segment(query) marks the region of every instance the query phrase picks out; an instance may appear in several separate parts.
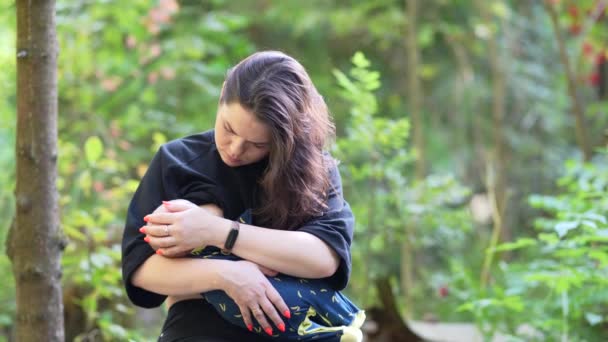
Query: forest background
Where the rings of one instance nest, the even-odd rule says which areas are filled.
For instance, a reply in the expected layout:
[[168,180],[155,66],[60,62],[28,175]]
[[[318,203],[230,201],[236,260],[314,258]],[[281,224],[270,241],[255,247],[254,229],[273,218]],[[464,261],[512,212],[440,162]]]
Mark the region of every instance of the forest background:
[[[608,339],[608,159],[608,1],[592,0],[508,1],[504,0],[360,1],[198,1],[190,0],[76,1],[58,0],[56,6],[58,41],[59,151],[58,168],[62,231],[68,242],[62,257],[66,339],[152,340],[159,332],[145,327],[163,318],[164,310],[138,311],[126,300],[120,276],[120,242],[127,205],[154,152],[166,141],[212,128],[220,87],[227,68],[256,50],[281,49],[303,63],[328,104],[338,128],[332,152],[340,161],[346,199],[351,203],[357,219],[353,256],[354,269],[347,293],[369,313],[397,315],[407,319],[474,322],[486,337],[499,332],[515,340],[533,340],[522,332],[522,325],[532,326],[540,340],[600,341]],[[10,340],[15,314],[15,285],[4,244],[15,209],[16,55],[15,1],[0,0],[0,170],[0,335],[0,341]]]

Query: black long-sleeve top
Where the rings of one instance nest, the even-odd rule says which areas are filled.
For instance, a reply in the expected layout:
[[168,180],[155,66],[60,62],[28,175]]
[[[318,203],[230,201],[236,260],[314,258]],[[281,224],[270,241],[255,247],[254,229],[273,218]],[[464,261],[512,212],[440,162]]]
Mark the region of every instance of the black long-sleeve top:
[[[135,305],[148,308],[160,306],[167,296],[142,289],[131,284],[131,278],[136,269],[149,257],[154,254],[154,250],[143,240],[144,234],[139,233],[139,228],[145,224],[142,217],[153,212],[163,200],[186,199],[198,205],[212,203],[218,205],[223,210],[225,218],[234,219],[246,209],[255,209],[259,204],[260,186],[258,182],[268,163],[266,159],[252,164],[233,168],[226,165],[219,156],[214,139],[214,131],[209,131],[175,140],[163,145],[155,155],[129,205],[122,243],[122,274],[128,296]],[[340,264],[336,273],[327,279],[329,285],[338,290],[344,289],[350,276],[351,264],[350,246],[353,234],[354,219],[349,204],[343,199],[341,179],[336,165],[329,170],[331,185],[327,200],[328,209],[321,215],[313,218],[296,230],[307,232],[316,236],[332,247],[340,258]],[[253,216],[253,225],[257,221]]]

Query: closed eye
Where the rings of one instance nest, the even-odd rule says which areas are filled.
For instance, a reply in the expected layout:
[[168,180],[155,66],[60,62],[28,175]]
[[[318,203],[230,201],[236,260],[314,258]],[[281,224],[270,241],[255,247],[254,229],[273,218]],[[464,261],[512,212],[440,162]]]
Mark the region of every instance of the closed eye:
[[[267,143],[254,143],[250,142],[255,148],[259,149],[263,149],[268,148],[269,144]],[[223,126],[225,131],[229,134],[233,135],[237,135],[236,134],[229,125],[228,123],[224,122]]]
[[224,129],[228,132],[232,134],[234,134],[234,131],[226,124],[224,124]]

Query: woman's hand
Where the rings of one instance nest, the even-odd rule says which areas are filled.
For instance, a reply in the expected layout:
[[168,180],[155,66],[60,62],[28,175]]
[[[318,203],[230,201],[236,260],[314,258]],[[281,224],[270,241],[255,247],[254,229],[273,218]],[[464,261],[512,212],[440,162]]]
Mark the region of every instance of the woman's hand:
[[147,215],[144,219],[149,223],[140,229],[141,232],[147,234],[145,241],[149,243],[152,248],[156,250],[158,254],[169,257],[179,257],[188,253],[192,250],[210,243],[213,231],[204,228],[211,226],[215,219],[222,216],[222,210],[215,205],[210,204],[199,207],[192,203],[186,200],[172,200],[174,201],[165,202],[151,214]]
[[[148,242],[151,247],[156,251],[161,247],[156,243],[156,241],[152,242],[152,236],[147,234],[145,238],[144,237],[144,241]],[[170,211],[163,205],[161,205],[155,209],[153,213],[166,213]],[[184,252],[182,253],[173,257],[179,257],[184,256],[189,252]],[[144,232],[148,226],[145,226],[141,228],[143,228]],[[142,229],[139,230],[142,231]]]
[[222,289],[232,298],[239,307],[245,324],[250,331],[253,329],[252,314],[268,335],[272,335],[272,328],[266,317],[268,317],[280,331],[285,332],[285,325],[279,314],[279,312],[289,319],[290,312],[288,307],[276,290],[267,279],[265,275],[274,276],[278,273],[246,260],[236,261],[231,263],[231,267],[228,268],[221,274],[223,283]]

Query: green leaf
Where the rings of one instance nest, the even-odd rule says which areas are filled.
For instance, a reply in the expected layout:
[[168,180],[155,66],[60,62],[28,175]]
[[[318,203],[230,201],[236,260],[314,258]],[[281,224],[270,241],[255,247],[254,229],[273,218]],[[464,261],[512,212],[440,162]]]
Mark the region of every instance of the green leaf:
[[153,151],[157,151],[161,146],[167,142],[167,139],[165,135],[159,132],[154,132],[153,137],[153,145],[151,149]]
[[101,156],[103,152],[103,144],[100,138],[96,136],[91,136],[86,140],[85,145],[85,156],[89,164],[90,165],[94,165],[98,161]]
[[506,307],[516,312],[522,312],[524,308],[524,305],[522,300],[521,297],[517,296],[509,296],[504,299],[502,304]]
[[78,178],[78,185],[84,194],[88,196],[90,193],[93,182],[91,174],[92,173],[88,171],[90,170],[84,170]]
[[555,235],[555,234],[544,233],[540,233],[538,236],[538,239],[548,244],[554,244],[559,242],[559,240]]
[[370,64],[369,60],[365,57],[363,53],[359,51],[357,51],[352,58],[352,62],[356,67],[361,68],[366,68],[370,66]]
[[419,29],[417,37],[419,45],[423,48],[426,47],[430,46],[433,42],[434,34],[435,34],[433,26],[429,25],[425,25],[420,29]]
[[81,232],[78,228],[70,225],[63,225],[63,228],[64,232],[69,238],[74,239],[81,241],[86,241],[87,239],[86,235]]
[[605,216],[596,213],[590,212],[583,214],[583,217],[588,218],[586,219],[597,221],[602,223],[605,224],[607,223],[607,220]]
[[593,221],[588,220],[584,220],[583,219],[582,224],[591,228],[596,229],[598,228],[597,224]]
[[510,250],[518,249],[531,246],[535,246],[537,244],[537,240],[530,238],[521,238],[516,241],[517,242],[505,243],[499,245],[493,250],[488,249],[488,252],[509,251]]
[[377,252],[382,252],[385,247],[383,236],[380,234],[375,234],[372,238],[370,242],[370,247],[372,251]]
[[608,266],[608,253],[604,251],[598,250],[593,250],[588,252],[589,257],[596,260],[603,266]]
[[437,74],[439,71],[436,65],[427,63],[424,63],[419,70],[419,75],[425,80],[434,78]]
[[127,331],[121,326],[116,324],[111,323],[107,325],[107,329],[110,334],[114,337],[121,338],[119,339],[123,339],[127,336]]
[[491,11],[497,16],[502,19],[508,18],[510,13],[509,8],[502,2],[493,2],[491,5]]
[[356,87],[344,73],[337,69],[333,69],[333,73],[339,84],[341,86],[348,92],[351,93],[355,93],[357,92]]
[[561,222],[556,225],[554,229],[557,233],[560,238],[563,238],[569,231],[574,229],[578,227],[579,223],[578,221],[564,221],[566,222]]
[[460,312],[467,311],[473,312],[475,306],[473,302],[468,302],[464,304],[463,304],[456,308],[456,312]]
[[591,326],[594,326],[602,322],[603,321],[603,317],[600,315],[593,313],[589,312],[585,312],[585,317],[588,322]]

